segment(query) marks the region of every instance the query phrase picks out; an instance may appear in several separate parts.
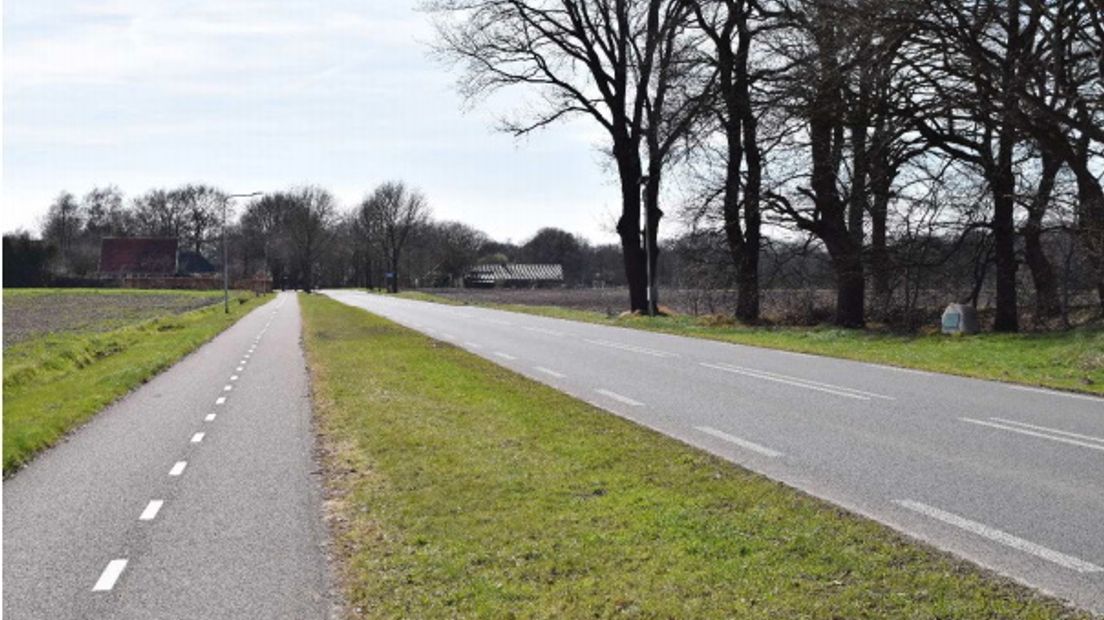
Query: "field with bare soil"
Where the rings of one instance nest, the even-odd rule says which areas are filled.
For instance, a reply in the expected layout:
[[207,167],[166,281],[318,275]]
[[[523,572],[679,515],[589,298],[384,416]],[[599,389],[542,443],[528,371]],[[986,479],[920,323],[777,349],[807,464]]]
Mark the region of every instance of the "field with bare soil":
[[222,298],[221,292],[207,291],[153,291],[86,289],[5,289],[3,293],[3,348],[32,338],[49,334],[76,332],[105,332],[127,325],[167,315],[179,314],[219,302]]

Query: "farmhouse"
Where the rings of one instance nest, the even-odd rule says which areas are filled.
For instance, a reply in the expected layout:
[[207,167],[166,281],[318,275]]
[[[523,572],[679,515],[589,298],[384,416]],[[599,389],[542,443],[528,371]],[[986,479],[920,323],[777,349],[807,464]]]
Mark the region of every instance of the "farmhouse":
[[464,286],[468,288],[486,288],[503,287],[532,288],[562,286],[564,282],[562,264],[505,264],[503,265],[480,265],[471,270],[464,278]]
[[130,276],[171,276],[177,274],[177,238],[103,238],[101,245],[99,272],[101,276],[118,278]]

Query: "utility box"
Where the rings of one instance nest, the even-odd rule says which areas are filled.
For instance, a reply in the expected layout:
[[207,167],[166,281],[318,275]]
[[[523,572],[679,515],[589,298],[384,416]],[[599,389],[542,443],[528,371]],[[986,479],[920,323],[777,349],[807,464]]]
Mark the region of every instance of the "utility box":
[[976,334],[979,330],[977,312],[973,306],[964,304],[952,303],[947,306],[942,315],[942,333],[947,334]]

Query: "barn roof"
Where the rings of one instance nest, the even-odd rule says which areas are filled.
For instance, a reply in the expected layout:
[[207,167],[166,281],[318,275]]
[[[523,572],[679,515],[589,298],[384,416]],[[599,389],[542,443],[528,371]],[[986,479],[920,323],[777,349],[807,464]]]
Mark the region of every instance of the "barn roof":
[[563,280],[563,270],[561,264],[508,264],[504,265],[484,265],[475,267],[472,271],[472,275],[477,275],[479,280],[492,279],[497,282],[528,281],[558,282]]
[[101,245],[100,266],[99,273],[116,275],[133,274],[156,275],[171,275],[177,272],[177,238],[104,238]]

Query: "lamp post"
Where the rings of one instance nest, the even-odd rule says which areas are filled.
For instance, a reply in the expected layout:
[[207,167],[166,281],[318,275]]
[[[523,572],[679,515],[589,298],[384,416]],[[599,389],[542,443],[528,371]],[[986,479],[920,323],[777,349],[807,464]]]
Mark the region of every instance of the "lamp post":
[[646,280],[646,295],[648,316],[655,317],[655,300],[654,284],[652,272],[651,249],[651,241],[649,232],[649,219],[647,197],[647,186],[649,179],[648,175],[641,176],[641,199],[644,212],[644,225]]
[[229,314],[228,289],[228,253],[226,235],[227,206],[230,200],[234,198],[262,196],[262,192],[257,192],[238,194],[231,194],[225,197],[222,204],[222,253],[224,289],[224,312]]

